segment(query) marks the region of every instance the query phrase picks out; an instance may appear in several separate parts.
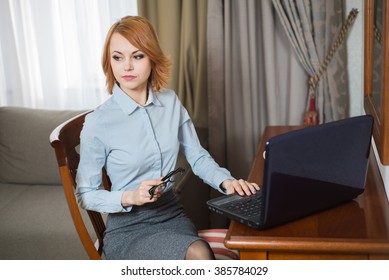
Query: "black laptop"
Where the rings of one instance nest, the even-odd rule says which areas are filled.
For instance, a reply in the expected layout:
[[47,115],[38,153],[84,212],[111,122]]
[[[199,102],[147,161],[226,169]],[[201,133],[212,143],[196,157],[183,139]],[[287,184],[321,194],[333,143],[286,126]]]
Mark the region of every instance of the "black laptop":
[[291,221],[347,202],[355,198],[364,191],[371,142],[373,119],[370,115],[364,115],[327,123],[290,132],[274,137],[267,141],[264,155],[265,161],[263,186],[257,194],[249,196],[240,196],[236,194],[215,198],[207,202],[209,209],[254,228],[265,229]]

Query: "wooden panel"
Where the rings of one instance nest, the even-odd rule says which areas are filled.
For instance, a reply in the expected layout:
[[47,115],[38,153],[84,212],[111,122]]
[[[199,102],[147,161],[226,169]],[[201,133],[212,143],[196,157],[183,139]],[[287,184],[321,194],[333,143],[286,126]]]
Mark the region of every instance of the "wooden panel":
[[241,251],[240,254],[240,259],[243,260],[266,260],[268,259],[267,252],[263,251],[259,252],[260,251]]
[[365,26],[364,31],[365,35],[364,54],[364,92],[365,98],[364,103],[364,107],[367,114],[371,114],[375,118],[373,135],[380,158],[381,162],[385,165],[389,165],[389,81],[389,36],[387,36],[389,27],[389,0],[383,0],[381,4],[383,4],[382,11],[382,28],[381,33],[383,34],[381,42],[382,46],[382,71],[381,75],[382,85],[380,102],[381,106],[380,111],[372,98],[373,90],[374,66],[373,48],[375,40],[374,39],[374,13],[376,1],[372,0],[365,0],[365,18],[364,22]]
[[311,253],[297,253],[277,252],[272,252],[268,254],[268,259],[271,260],[367,260],[369,255],[365,254],[333,254]]
[[389,260],[389,254],[387,255],[383,255],[371,254],[370,256],[369,254],[369,259],[372,260]]

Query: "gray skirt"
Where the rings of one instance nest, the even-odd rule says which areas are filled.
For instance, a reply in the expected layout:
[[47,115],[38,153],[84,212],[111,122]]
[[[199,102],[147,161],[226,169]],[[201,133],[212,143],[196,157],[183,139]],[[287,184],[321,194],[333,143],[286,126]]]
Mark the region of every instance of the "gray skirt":
[[130,213],[121,213],[109,214],[107,218],[106,229],[104,236],[104,244],[103,248],[106,259],[116,259],[125,260],[129,259],[138,260],[163,260],[184,259],[188,248],[193,242],[202,239],[197,235],[197,230],[185,213],[183,208],[178,199],[171,190],[160,197],[157,202],[143,205],[138,207],[134,206]]

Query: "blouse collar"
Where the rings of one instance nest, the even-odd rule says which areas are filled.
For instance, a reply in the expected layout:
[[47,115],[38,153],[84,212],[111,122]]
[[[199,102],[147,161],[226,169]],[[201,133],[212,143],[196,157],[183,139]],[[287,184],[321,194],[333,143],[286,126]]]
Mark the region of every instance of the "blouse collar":
[[130,97],[116,84],[115,83],[113,90],[113,98],[119,106],[125,113],[129,115],[133,113],[136,109],[153,105],[162,106],[162,105],[159,100],[156,93],[154,93],[150,88],[149,91],[148,98],[146,102],[143,106],[137,103]]

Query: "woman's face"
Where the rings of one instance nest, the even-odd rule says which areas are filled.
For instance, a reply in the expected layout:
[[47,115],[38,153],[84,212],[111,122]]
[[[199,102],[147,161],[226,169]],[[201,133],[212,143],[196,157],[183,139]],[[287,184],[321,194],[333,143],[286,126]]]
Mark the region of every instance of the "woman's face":
[[151,61],[145,53],[133,46],[128,40],[118,33],[114,33],[111,38],[110,45],[111,66],[115,79],[119,83],[122,90],[132,97],[136,95],[147,93],[146,91],[147,87],[148,79],[151,73],[152,68],[151,65]]

